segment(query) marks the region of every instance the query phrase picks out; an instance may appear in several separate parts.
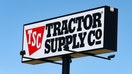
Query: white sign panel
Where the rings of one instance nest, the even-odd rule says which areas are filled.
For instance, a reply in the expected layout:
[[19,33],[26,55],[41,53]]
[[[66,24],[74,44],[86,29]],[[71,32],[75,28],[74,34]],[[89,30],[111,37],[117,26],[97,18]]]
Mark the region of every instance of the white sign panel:
[[[54,18],[41,21],[28,24],[24,25],[24,31],[23,46],[23,50],[27,53],[23,56],[25,57],[34,58],[34,59],[45,58],[53,57],[68,54],[72,54],[72,52],[68,52],[67,50],[72,50],[78,52],[93,50],[99,49],[104,47],[104,35],[105,11],[105,7],[101,7],[101,8],[90,10],[80,12],[67,15]],[[23,58],[23,61],[27,61],[31,59]]]

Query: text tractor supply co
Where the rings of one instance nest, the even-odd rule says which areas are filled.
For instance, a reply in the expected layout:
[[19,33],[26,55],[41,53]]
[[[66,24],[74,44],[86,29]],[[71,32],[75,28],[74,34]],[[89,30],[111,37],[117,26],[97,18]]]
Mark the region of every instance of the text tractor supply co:
[[[102,22],[103,24],[102,18],[103,20],[102,14],[103,16],[102,12],[98,12],[90,14],[69,17],[65,19],[55,21],[48,23],[44,26],[44,34],[46,34],[45,39],[45,43],[44,43],[45,45],[44,54],[53,53],[61,51],[64,51],[64,46],[66,45],[72,49],[81,48],[87,46],[92,46],[101,44],[102,40],[101,40],[103,36],[102,35],[103,31]],[[36,35],[36,33],[33,34],[32,31],[32,29],[28,30],[27,31],[27,35],[30,37],[32,37],[32,39],[29,38],[28,41],[29,39],[28,44],[29,42],[32,43],[30,42],[34,43],[31,45],[35,45],[36,43],[37,48],[40,48],[42,44],[41,37],[43,36],[40,34]],[[45,33],[46,32],[48,33]],[[31,40],[33,41],[30,41]]]

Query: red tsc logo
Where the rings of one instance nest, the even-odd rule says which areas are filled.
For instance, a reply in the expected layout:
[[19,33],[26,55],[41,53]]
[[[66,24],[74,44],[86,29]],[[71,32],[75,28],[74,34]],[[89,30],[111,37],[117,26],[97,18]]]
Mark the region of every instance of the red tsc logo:
[[40,26],[42,27],[33,28],[26,30],[26,35],[28,48],[29,54],[30,56],[34,53],[41,48],[43,36],[44,32],[45,26]]

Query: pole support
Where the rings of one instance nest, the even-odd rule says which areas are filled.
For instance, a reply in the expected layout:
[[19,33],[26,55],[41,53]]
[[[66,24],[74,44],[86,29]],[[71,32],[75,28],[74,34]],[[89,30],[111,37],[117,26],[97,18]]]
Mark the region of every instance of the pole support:
[[62,74],[70,74],[70,69],[71,57],[69,55],[65,55],[63,56],[62,57]]

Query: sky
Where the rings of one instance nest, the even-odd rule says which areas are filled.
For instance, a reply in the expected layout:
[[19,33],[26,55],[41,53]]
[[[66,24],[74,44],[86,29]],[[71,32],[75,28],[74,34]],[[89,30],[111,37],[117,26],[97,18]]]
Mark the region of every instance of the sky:
[[132,11],[131,7],[132,1],[130,0],[0,0],[0,51],[0,58],[1,56],[0,63],[0,74],[62,74],[62,66],[60,65],[49,63],[40,64],[36,65],[32,65],[21,63],[21,59],[20,52],[22,49],[22,42],[23,26],[24,24],[33,22],[50,18],[63,15],[72,13],[80,11],[98,7],[106,5],[118,8],[119,12],[118,19],[118,37],[117,52],[106,54],[100,55],[103,56],[108,56],[109,54],[113,54],[117,55],[110,61],[97,58],[93,57],[85,57],[73,59],[71,65],[70,70],[70,74],[131,74],[132,72],[132,57],[131,59],[132,53],[132,32],[132,21],[131,23]]

